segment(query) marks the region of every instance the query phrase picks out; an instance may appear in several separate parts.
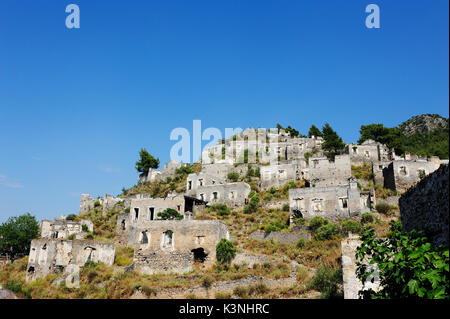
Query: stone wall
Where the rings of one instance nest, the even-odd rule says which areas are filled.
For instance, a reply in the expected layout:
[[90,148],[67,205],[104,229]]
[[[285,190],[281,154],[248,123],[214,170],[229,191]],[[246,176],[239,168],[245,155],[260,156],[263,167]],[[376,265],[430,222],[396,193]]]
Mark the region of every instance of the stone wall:
[[290,211],[292,216],[301,214],[301,217],[306,218],[311,218],[318,216],[335,219],[338,218],[349,218],[355,216],[359,216],[364,209],[360,192],[355,181],[351,181],[345,186],[313,187],[306,188],[290,189],[289,194]]
[[404,231],[418,230],[422,230],[435,246],[443,244],[449,246],[449,169],[448,164],[442,166],[436,171],[425,178],[401,196],[399,200],[401,219]]
[[[376,291],[379,287],[380,281],[377,273],[373,276],[369,277],[364,286],[361,281],[357,278],[356,273],[356,259],[355,257],[356,249],[361,243],[357,236],[354,236],[350,234],[348,238],[344,239],[341,243],[342,264],[343,276],[343,281],[344,299],[358,299],[358,292],[361,290],[372,289]],[[371,281],[372,277],[374,280],[373,284]]]
[[33,240],[31,243],[27,269],[27,280],[32,280],[40,277],[44,277],[51,273],[61,272],[69,265],[74,265],[81,267],[89,260],[96,262],[102,262],[108,265],[113,265],[115,256],[115,248],[114,244],[108,243],[102,243],[92,240],[66,240],[41,238]]
[[193,265],[195,261],[200,262],[204,267],[208,267],[215,263],[216,257],[216,246],[221,238],[229,239],[229,232],[225,223],[215,220],[156,220],[140,223],[135,225],[131,222],[128,232],[128,246],[135,247],[134,269],[140,272],[149,274],[169,272],[180,273],[192,270]]
[[351,168],[350,159],[349,155],[336,155],[334,162],[330,161],[326,158],[309,158],[309,163],[307,171],[305,170],[306,175],[305,179],[309,179],[312,186],[318,187],[335,186],[344,185],[348,184],[348,180],[351,176]]
[[77,239],[83,239],[86,235],[88,233],[83,231],[83,225],[86,225],[87,231],[92,232],[93,230],[93,225],[92,221],[88,220],[83,220],[76,222],[68,220],[62,219],[55,219],[52,221],[46,220],[42,220],[40,226],[40,238],[48,238],[67,239],[71,235],[75,235]]
[[256,231],[249,235],[249,239],[267,241],[272,240],[280,243],[289,244],[295,244],[302,238],[305,240],[311,240],[311,233],[304,231],[305,232],[300,231],[296,232],[279,232],[275,231],[275,232],[266,233],[263,231]]
[[247,183],[243,182],[237,182],[233,183],[219,184],[214,185],[204,186],[198,186],[197,188],[187,192],[188,195],[204,201],[207,201],[209,205],[220,203],[225,204],[229,206],[236,207],[240,207],[246,204],[247,199],[250,192],[251,188]]
[[392,166],[395,182],[395,190],[403,191],[407,189],[411,186],[420,181],[420,171],[427,175],[433,172],[440,167],[440,163],[433,161],[408,161],[404,161],[394,161]]

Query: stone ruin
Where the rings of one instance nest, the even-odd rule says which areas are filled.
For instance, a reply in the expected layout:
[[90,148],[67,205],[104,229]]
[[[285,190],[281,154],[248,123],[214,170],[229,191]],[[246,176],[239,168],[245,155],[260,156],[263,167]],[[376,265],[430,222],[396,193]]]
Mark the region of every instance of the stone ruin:
[[[82,220],[77,222],[69,220],[66,220],[65,215],[61,218],[56,218],[52,221],[48,220],[42,220],[40,224],[40,234],[41,238],[67,239],[70,235],[75,235],[75,239],[83,239],[87,234],[87,232],[93,232],[93,225],[92,221],[88,220]],[[85,225],[85,230],[83,230],[83,225]]]
[[110,265],[114,264],[115,252],[115,246],[111,243],[103,243],[92,240],[68,240],[60,239],[40,238],[32,241],[31,244],[28,262],[26,280],[33,280],[40,277],[44,277],[52,273],[62,273],[65,275],[73,274],[73,270],[83,266],[87,261],[100,262]]

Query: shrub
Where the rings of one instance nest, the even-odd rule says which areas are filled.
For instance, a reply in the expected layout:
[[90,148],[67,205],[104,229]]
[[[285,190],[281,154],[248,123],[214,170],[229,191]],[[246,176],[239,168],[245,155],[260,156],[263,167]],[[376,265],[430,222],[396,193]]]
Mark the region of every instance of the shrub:
[[232,181],[235,182],[240,178],[239,173],[235,172],[230,172],[229,174],[228,172],[227,178]]
[[72,234],[68,236],[67,239],[70,240],[74,240],[76,238],[76,234]]
[[122,247],[117,247],[115,251],[115,264],[119,266],[126,266],[130,265],[133,261],[134,254],[134,250],[132,247],[120,246]]
[[316,216],[312,218],[309,223],[309,227],[313,232],[319,228],[320,227],[327,224],[328,222],[328,220],[324,218],[319,216]]
[[337,225],[333,223],[329,223],[327,224],[319,227],[315,232],[315,239],[320,241],[333,239],[333,237],[339,233],[339,229]]
[[222,238],[219,242],[216,247],[216,258],[220,265],[221,264],[229,264],[235,256],[237,251],[237,249],[233,244],[232,242],[224,238]]
[[76,219],[77,215],[73,214],[69,214],[66,218],[66,220],[70,220],[71,221],[75,219]]
[[326,266],[320,266],[315,275],[311,284],[311,287],[321,292],[321,298],[326,299],[330,299],[343,298],[343,294],[340,287],[342,283],[342,269],[335,270]]
[[267,201],[271,201],[272,199],[272,194],[266,194],[265,196],[264,194],[263,200]]
[[355,221],[351,220],[346,220],[342,222],[342,231],[344,234],[348,234],[349,232],[354,233],[360,233],[362,229],[362,225],[359,223]]
[[280,231],[285,228],[286,228],[286,225],[284,225],[279,221],[273,221],[269,223],[271,224],[265,226],[265,232],[266,234],[272,232],[276,231]]
[[175,172],[176,175],[187,175],[195,172],[191,165],[185,165],[187,166],[182,166],[176,169]]
[[82,231],[84,232],[88,232],[89,230],[87,225],[86,224],[82,224]]
[[389,213],[391,209],[390,205],[384,202],[379,202],[381,203],[376,204],[375,209],[376,209],[378,213],[383,214],[387,214]]
[[305,225],[306,221],[304,218],[298,217],[299,218],[294,218],[293,221],[294,224],[298,226],[300,226]]
[[202,280],[202,286],[208,289],[209,288],[211,287],[214,281],[214,279],[210,276],[205,276]]
[[229,215],[231,212],[229,208],[224,204],[215,204],[209,207],[210,210],[216,212],[216,213],[218,216],[222,216]]
[[148,296],[148,297],[152,295],[156,295],[157,292],[155,288],[154,288],[148,283],[144,283],[141,288],[145,295]]
[[305,242],[304,238],[301,238],[297,241],[296,246],[298,248],[303,248],[305,246]]
[[372,214],[368,213],[363,213],[361,217],[361,224],[366,224],[374,222],[374,218]]
[[243,298],[247,297],[248,293],[247,289],[246,288],[242,286],[237,286],[239,287],[235,287],[233,291],[233,294],[239,296],[237,297]]
[[269,189],[269,191],[271,194],[275,194],[277,191],[277,189],[273,186],[272,185]]
[[285,203],[282,207],[282,209],[284,212],[288,212],[290,210],[290,206],[289,203]]
[[366,282],[374,270],[367,266],[362,261],[369,257],[371,264],[377,264],[379,272],[380,284],[380,289],[377,293],[371,289],[359,292],[360,297],[366,298],[383,299],[417,298],[440,299],[449,299],[449,252],[448,247],[432,247],[427,238],[422,236],[421,232],[414,230],[408,233],[402,231],[401,222],[390,221],[390,235],[386,238],[377,238],[374,229],[370,228],[361,235],[362,244],[356,250],[357,277],[362,282]]
[[179,220],[183,219],[183,215],[182,215],[176,210],[171,208],[167,208],[167,209],[163,211],[158,213],[157,215],[160,219],[165,220]]
[[216,292],[215,297],[217,299],[229,299],[231,298],[231,294],[230,293]]
[[248,214],[251,213],[256,212],[259,206],[259,198],[258,196],[254,196],[250,198],[250,202],[249,204],[244,206],[244,213]]
[[100,206],[100,204],[101,206],[100,201],[98,201],[98,200],[94,202],[94,206],[95,208]]
[[88,234],[86,236],[87,239],[93,239],[94,237],[93,233],[92,232],[88,232]]

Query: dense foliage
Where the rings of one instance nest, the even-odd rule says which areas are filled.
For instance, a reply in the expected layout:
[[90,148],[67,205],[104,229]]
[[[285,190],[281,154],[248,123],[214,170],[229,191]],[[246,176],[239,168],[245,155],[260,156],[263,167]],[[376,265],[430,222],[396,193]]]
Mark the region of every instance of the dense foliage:
[[[356,250],[357,266],[357,276],[363,282],[374,276],[374,270],[370,265],[376,264],[379,272],[380,284],[380,289],[377,293],[371,289],[359,292],[360,297],[364,298],[383,299],[412,298],[449,299],[449,252],[448,247],[433,248],[426,238],[422,236],[420,232],[414,230],[408,233],[402,232],[401,223],[391,221],[389,238],[375,238],[375,231],[371,228],[367,229],[361,236],[362,243]],[[362,262],[366,257],[371,261],[369,266]]]
[[153,157],[147,150],[143,148],[143,149],[140,150],[139,154],[140,158],[136,163],[135,167],[138,172],[147,174],[150,168],[157,169],[160,163],[160,162],[158,158]]
[[237,251],[237,249],[233,244],[232,242],[224,238],[222,238],[216,246],[216,258],[219,263],[222,264],[230,263],[235,256]]
[[323,137],[324,141],[322,145],[322,148],[325,152],[327,157],[334,160],[335,156],[341,153],[345,146],[345,143],[331,127],[327,122],[323,127],[322,129]]
[[167,208],[167,209],[163,211],[158,213],[157,215],[160,219],[165,220],[179,220],[183,219],[183,215],[182,215],[176,210],[171,208]]
[[317,137],[322,137],[323,135],[319,128],[318,128],[314,125],[312,125],[309,130],[308,133],[308,137],[316,136]]
[[4,223],[0,225],[0,254],[8,254],[14,260],[18,254],[28,254],[30,248],[31,240],[37,238],[39,231],[39,224],[34,217],[28,213],[17,217],[11,217]]
[[[424,131],[419,128],[424,125],[421,122],[425,116],[419,116],[403,123],[397,127],[392,128],[384,127],[383,124],[376,124],[362,125],[360,129],[360,136],[358,143],[360,144],[369,139],[382,143],[391,148],[395,149],[396,154],[400,155],[406,152],[410,152],[422,156],[439,156],[440,158],[449,159],[449,131],[448,120],[435,115],[448,123],[446,125],[440,126],[431,131]],[[406,128],[412,125],[417,126],[417,130],[405,132]]]

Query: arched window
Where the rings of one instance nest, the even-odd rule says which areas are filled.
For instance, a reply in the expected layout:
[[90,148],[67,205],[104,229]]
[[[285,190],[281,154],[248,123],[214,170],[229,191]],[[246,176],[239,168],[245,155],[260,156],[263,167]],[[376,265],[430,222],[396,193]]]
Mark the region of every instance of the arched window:
[[164,249],[173,249],[174,247],[174,235],[173,231],[169,230],[168,230],[164,232],[162,237],[161,248]]

